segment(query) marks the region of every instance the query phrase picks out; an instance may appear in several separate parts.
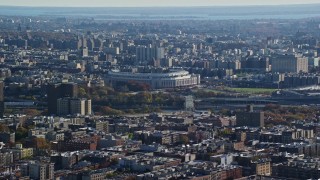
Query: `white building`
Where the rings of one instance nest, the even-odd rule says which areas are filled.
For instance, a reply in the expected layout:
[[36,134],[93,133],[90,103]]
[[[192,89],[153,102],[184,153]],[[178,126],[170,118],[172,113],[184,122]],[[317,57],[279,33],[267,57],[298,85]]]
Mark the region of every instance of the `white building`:
[[179,71],[173,71],[166,73],[135,73],[125,72],[113,71],[109,71],[106,79],[109,83],[120,82],[126,82],[133,81],[145,83],[150,85],[152,89],[171,88],[188,86],[199,85],[200,83],[200,75],[198,74],[191,74],[190,75],[188,71],[181,70],[177,70]]
[[186,96],[185,99],[185,110],[190,111],[194,110],[194,101],[193,96]]

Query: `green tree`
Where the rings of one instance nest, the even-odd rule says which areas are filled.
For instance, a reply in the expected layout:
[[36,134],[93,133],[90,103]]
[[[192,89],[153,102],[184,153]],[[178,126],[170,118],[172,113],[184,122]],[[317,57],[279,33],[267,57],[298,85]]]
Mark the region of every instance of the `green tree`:
[[133,139],[133,133],[128,133],[128,137],[129,139]]
[[142,104],[151,104],[152,102],[152,94],[149,92],[140,92],[142,93],[138,93],[135,97],[136,101]]
[[16,141],[22,140],[23,139],[27,137],[28,137],[28,129],[27,129],[23,127],[20,127],[16,130],[15,135]]
[[79,96],[81,97],[85,97],[87,93],[86,94],[86,90],[82,87],[80,87],[79,90]]

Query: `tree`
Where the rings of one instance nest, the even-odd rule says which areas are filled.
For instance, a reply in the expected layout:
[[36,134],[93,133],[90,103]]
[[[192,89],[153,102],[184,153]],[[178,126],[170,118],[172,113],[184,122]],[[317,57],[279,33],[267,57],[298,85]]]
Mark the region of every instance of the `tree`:
[[84,88],[82,87],[80,87],[79,90],[79,96],[81,97],[85,97],[87,93],[86,92]]
[[131,98],[132,101],[142,105],[143,104],[151,104],[152,102],[152,94],[149,92],[141,92],[135,95]]
[[7,125],[0,123],[0,132],[10,132],[10,130]]
[[106,178],[109,179],[113,177],[114,176],[116,175],[113,173],[107,173]]
[[39,149],[48,149],[50,148],[50,144],[43,138],[34,138],[33,141],[35,147]]
[[15,133],[16,142],[17,141],[18,141],[24,138],[28,137],[28,129],[24,128],[25,127],[19,127]]
[[128,137],[129,139],[133,139],[133,133],[128,133]]
[[277,111],[282,107],[280,105],[274,104],[267,104],[264,108],[263,110],[265,111],[269,111],[273,112]]
[[150,85],[145,83],[134,81],[130,81],[127,83],[126,84],[130,91],[149,91],[151,89]]
[[110,161],[111,165],[117,165],[119,161],[119,159],[117,158],[112,158]]
[[32,117],[36,116],[41,115],[41,112],[36,109],[25,109],[24,112],[27,116],[31,116]]
[[106,115],[118,115],[123,114],[123,112],[119,110],[115,109],[110,108],[112,107],[106,106],[101,106],[98,111],[103,114]]
[[221,109],[219,113],[225,116],[231,116],[231,111],[227,109]]
[[183,135],[182,137],[181,135],[181,142],[184,144],[188,144],[189,142],[189,137],[187,135]]
[[126,180],[135,180],[137,179],[133,176],[129,176],[124,179]]

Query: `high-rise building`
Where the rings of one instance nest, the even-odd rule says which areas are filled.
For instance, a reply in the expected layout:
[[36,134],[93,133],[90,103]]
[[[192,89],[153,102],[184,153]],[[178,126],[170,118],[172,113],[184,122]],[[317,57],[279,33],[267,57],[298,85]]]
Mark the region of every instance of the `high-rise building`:
[[281,55],[272,59],[272,64],[271,62],[272,68],[271,66],[272,72],[287,73],[293,72],[294,73],[304,72],[308,72],[308,58],[299,56],[291,55]]
[[162,60],[161,58],[160,64],[161,66],[168,67],[172,67],[173,65],[173,59],[171,58],[163,58]]
[[70,99],[70,114],[76,114],[85,115],[85,108],[86,110],[85,106],[86,102],[85,104],[86,99]]
[[57,101],[57,114],[60,115],[68,115],[69,113],[69,99],[65,98],[59,98]]
[[121,54],[120,53],[120,51],[119,47],[109,47],[105,48],[105,50],[106,54],[117,55]]
[[91,51],[95,48],[95,44],[94,39],[91,38],[87,40],[87,46],[88,50],[92,50]]
[[185,99],[185,109],[186,111],[190,111],[194,110],[194,101],[193,96],[186,96]]
[[58,113],[57,112],[57,99],[60,98],[61,94],[60,96],[60,84],[49,84],[47,87],[47,99],[48,109],[48,113],[49,115],[54,114]]
[[4,111],[4,82],[0,82],[0,117],[3,117]]
[[89,53],[88,47],[83,47],[82,52],[82,57],[86,57],[90,54]]
[[87,47],[88,47],[87,43],[87,39],[83,37],[82,40],[82,48]]
[[25,164],[21,165],[21,171],[23,176],[28,176],[33,179],[42,180],[53,180],[54,178],[54,163],[50,163],[34,161],[31,161],[27,164]]
[[254,70],[265,71],[269,71],[270,67],[269,58],[259,58],[250,56],[246,58],[241,61],[241,69]]
[[57,114],[57,100],[61,98],[68,98],[66,97],[73,98],[77,98],[78,96],[78,85],[74,83],[64,83],[60,84],[60,83],[58,84],[51,84],[47,86],[47,93],[48,109],[48,113],[51,114]]
[[77,48],[79,51],[82,47],[82,39],[80,38],[78,38],[77,44]]
[[85,102],[85,114],[87,115],[91,115],[92,113],[92,104],[91,99],[87,99]]
[[150,47],[144,46],[140,46],[136,47],[136,61],[139,62],[149,62],[155,59],[155,60],[159,60],[163,58],[164,58],[165,52],[163,47],[156,47],[148,46]]
[[23,48],[28,49],[28,40],[24,40],[25,42],[25,47]]
[[57,114],[60,115],[77,115],[75,114],[84,115],[90,115],[91,113],[91,100],[89,100],[82,98],[59,98],[57,101]]
[[263,127],[264,125],[264,112],[260,111],[254,111],[252,105],[248,105],[246,111],[237,112],[236,115],[236,125],[239,126],[260,127]]

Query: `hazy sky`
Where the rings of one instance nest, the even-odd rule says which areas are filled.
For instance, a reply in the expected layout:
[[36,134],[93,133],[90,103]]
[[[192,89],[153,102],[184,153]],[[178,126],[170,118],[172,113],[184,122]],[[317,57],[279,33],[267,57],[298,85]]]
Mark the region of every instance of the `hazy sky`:
[[241,5],[266,5],[289,4],[303,4],[316,3],[320,3],[320,0],[0,0],[0,5],[19,6],[63,6],[61,7],[70,6],[74,6],[89,7],[87,6],[96,7],[125,7],[159,6],[218,6]]

